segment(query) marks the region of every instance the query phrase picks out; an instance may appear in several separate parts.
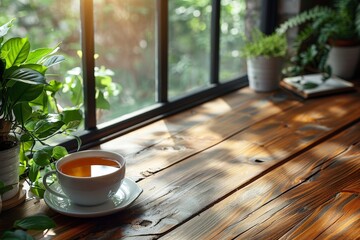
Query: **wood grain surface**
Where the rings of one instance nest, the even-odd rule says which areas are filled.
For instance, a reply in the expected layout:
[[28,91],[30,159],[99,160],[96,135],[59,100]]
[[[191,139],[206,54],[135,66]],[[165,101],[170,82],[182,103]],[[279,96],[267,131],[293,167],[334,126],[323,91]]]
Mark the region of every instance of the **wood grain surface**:
[[260,178],[176,229],[164,237],[164,239],[171,239],[176,236],[182,239],[221,239],[313,239],[326,236],[335,239],[357,239],[360,235],[360,198],[358,190],[360,185],[360,123],[328,141],[321,144],[291,160]]
[[359,227],[360,125],[360,95],[356,93],[313,99],[303,102],[289,97],[280,91],[274,94],[253,94],[247,88],[194,109],[157,122],[119,138],[114,139],[97,147],[102,149],[119,152],[126,156],[128,167],[127,176],[135,180],[144,191],[131,207],[121,212],[105,217],[85,219],[67,217],[50,210],[42,200],[29,199],[22,205],[11,211],[0,213],[0,229],[9,227],[15,219],[35,213],[44,213],[52,217],[57,224],[56,228],[44,233],[34,232],[35,238],[66,239],[231,239],[311,239],[315,238],[356,239]]

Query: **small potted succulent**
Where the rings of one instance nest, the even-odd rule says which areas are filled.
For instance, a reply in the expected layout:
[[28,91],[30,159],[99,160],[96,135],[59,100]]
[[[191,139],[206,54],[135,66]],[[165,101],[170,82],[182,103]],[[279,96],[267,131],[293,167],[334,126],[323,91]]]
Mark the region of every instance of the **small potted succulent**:
[[284,58],[287,52],[287,41],[284,34],[279,34],[276,32],[270,35],[266,35],[256,28],[254,28],[249,38],[243,36],[244,44],[241,50],[242,56],[247,58],[247,70],[250,88],[258,92],[263,92],[272,91],[278,88],[281,78],[281,74]]
[[61,83],[55,80],[48,80],[47,69],[63,61],[63,56],[55,54],[58,48],[43,48],[32,50],[28,38],[13,37],[4,39],[12,26],[13,19],[0,27],[0,152],[0,192],[3,201],[9,200],[19,192],[19,176],[25,174],[30,184],[31,191],[40,197],[44,193],[40,183],[41,175],[40,170],[50,168],[53,161],[67,154],[66,148],[58,146],[51,146],[46,143],[48,139],[59,133],[69,134],[78,126],[82,119],[82,115],[79,109],[59,109],[55,95],[61,88]]

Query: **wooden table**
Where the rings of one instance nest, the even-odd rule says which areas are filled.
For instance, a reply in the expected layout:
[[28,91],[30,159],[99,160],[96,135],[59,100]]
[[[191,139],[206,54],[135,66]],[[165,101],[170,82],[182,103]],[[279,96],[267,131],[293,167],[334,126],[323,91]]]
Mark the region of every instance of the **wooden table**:
[[49,209],[43,200],[28,199],[25,203],[0,215],[0,229],[8,228],[14,220],[32,214],[42,213],[52,217],[57,224],[56,228],[46,232],[31,232],[36,238],[71,239],[240,239],[360,239],[360,93],[356,92],[302,101],[281,91],[268,94],[256,94],[246,88],[153,124],[103,144],[97,148],[123,153],[127,159],[127,177],[134,179],[144,191],[138,199],[126,210],[104,217],[85,219],[63,216]]

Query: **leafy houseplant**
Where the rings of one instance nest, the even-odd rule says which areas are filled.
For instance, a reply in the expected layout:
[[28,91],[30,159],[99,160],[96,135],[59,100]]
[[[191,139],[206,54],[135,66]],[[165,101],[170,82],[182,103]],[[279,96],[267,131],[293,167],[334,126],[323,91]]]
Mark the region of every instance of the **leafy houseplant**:
[[[67,154],[66,149],[60,146],[51,146],[46,143],[48,139],[59,133],[70,134],[75,130],[82,120],[82,115],[79,109],[65,109],[60,111],[55,95],[61,88],[62,84],[55,80],[48,81],[46,72],[51,67],[65,60],[61,55],[54,55],[59,47],[51,48],[44,48],[32,50],[28,39],[16,37],[10,38],[5,41],[5,37],[12,25],[11,21],[0,27],[0,131],[0,146],[1,150],[8,150],[18,145],[20,146],[19,157],[15,158],[19,160],[19,175],[25,175],[30,182],[30,189],[36,195],[41,197],[44,191],[40,183],[41,175],[40,169],[48,169],[53,167],[53,161]],[[17,186],[18,182],[5,182],[0,175],[0,193],[2,194],[12,188]]]
[[[307,11],[301,13],[294,17],[287,20],[279,27],[278,32],[283,33],[289,28],[302,25],[304,28],[299,34],[295,46],[295,57],[292,58],[290,67],[286,71],[287,75],[292,76],[297,75],[301,75],[308,72],[320,72],[324,73],[324,79],[330,77],[332,73],[339,75],[343,74],[337,70],[338,63],[333,63],[327,58],[332,55],[332,51],[339,46],[342,48],[347,48],[347,54],[356,51],[355,56],[359,56],[360,50],[350,48],[360,44],[360,2],[357,0],[334,0],[332,6],[317,6]],[[355,68],[357,59],[351,60],[340,60],[347,65],[353,63]],[[345,77],[350,78],[352,73]],[[351,70],[346,71],[351,73]]]
[[266,35],[259,30],[260,29],[255,28],[252,32],[250,38],[244,37],[243,36],[244,44],[241,52],[243,57],[250,58],[262,56],[271,57],[285,57],[287,48],[287,43],[285,35],[283,34],[274,33],[270,35]]
[[286,55],[287,49],[287,41],[285,35],[276,32],[270,35],[266,35],[256,28],[252,31],[250,38],[244,37],[243,36],[244,44],[241,50],[242,56],[247,58],[247,64],[249,83],[250,87],[256,91],[271,91],[278,88],[281,75],[281,71],[283,59],[282,58]]

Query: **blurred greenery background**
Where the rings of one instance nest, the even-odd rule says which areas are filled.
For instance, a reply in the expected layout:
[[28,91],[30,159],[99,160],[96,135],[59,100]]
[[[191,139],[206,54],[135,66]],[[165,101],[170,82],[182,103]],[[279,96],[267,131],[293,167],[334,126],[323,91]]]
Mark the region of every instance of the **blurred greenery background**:
[[[94,0],[95,50],[97,98],[97,119],[99,124],[140,109],[155,103],[156,67],[156,0]],[[82,105],[81,44],[80,0],[64,0],[60,1],[52,0],[0,0],[0,23],[3,24],[16,17],[10,36],[29,37],[33,49],[44,47],[53,47],[60,43],[60,53],[64,55],[66,60],[55,72],[51,77],[63,82],[64,89],[60,96],[61,104],[68,106],[77,105]],[[170,0],[169,5],[169,66],[168,71],[170,100],[209,85],[210,69],[211,0]],[[258,24],[260,1],[240,0],[221,0],[220,43],[220,82],[226,82],[242,76],[246,74],[245,60],[239,57],[239,50],[242,43],[241,36],[250,25]]]

